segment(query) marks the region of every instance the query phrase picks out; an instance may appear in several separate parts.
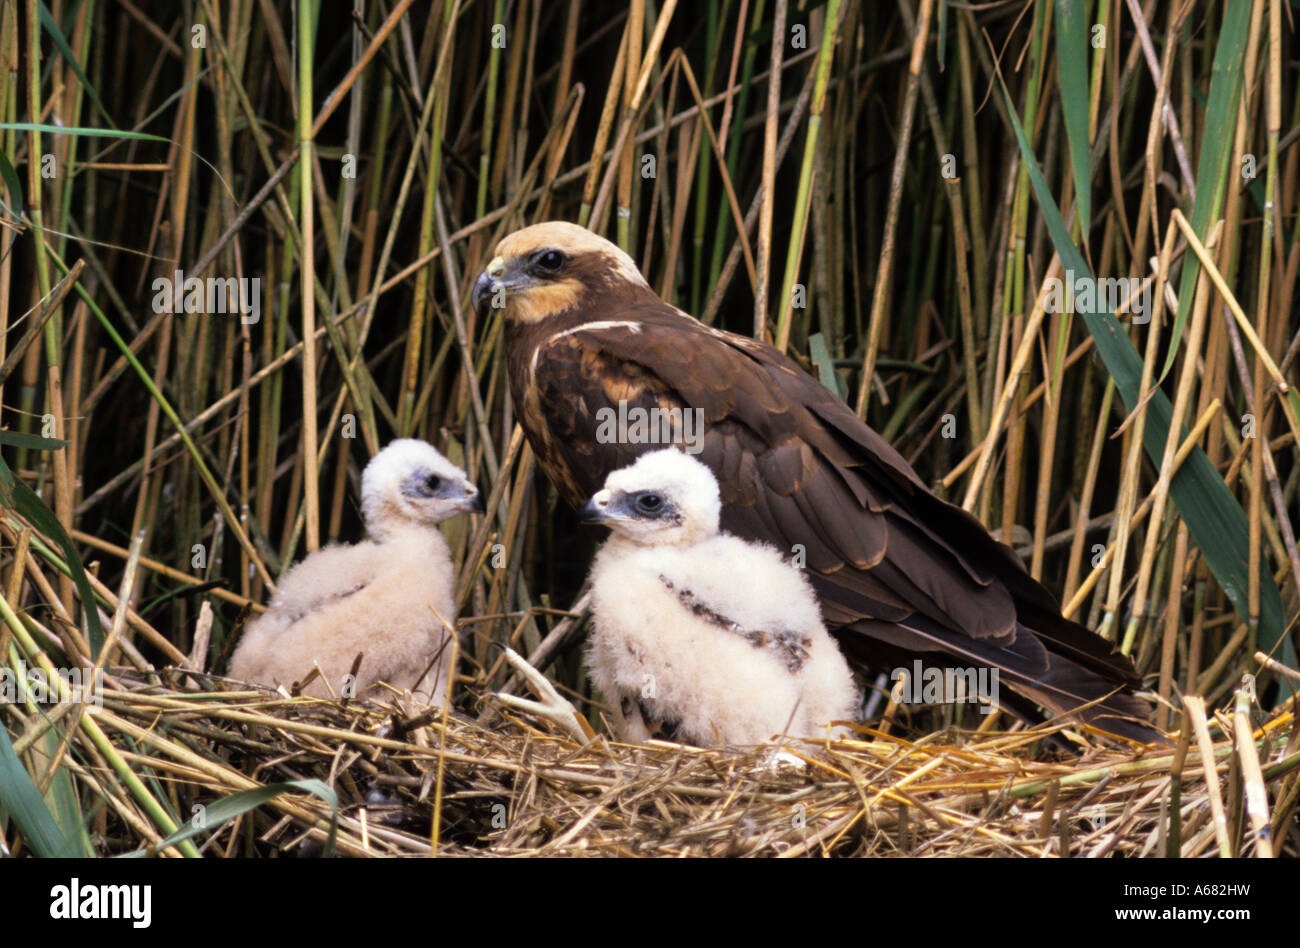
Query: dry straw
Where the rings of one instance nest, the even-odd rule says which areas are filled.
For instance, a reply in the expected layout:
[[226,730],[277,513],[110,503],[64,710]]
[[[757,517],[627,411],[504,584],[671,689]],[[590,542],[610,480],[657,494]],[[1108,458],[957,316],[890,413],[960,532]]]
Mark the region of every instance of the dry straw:
[[[319,855],[327,845],[349,856],[428,856],[436,832],[438,855],[881,856],[1028,856],[1271,855],[1277,825],[1293,818],[1300,765],[1289,710],[1234,737],[1251,766],[1237,767],[1232,719],[1212,720],[1189,754],[1180,749],[1136,754],[1085,742],[1081,753],[1034,760],[1046,732],[984,733],[937,732],[914,741],[865,729],[856,740],[822,744],[787,740],[783,748],[805,762],[803,769],[774,767],[768,747],[740,754],[666,744],[632,747],[599,740],[585,748],[512,717],[486,727],[457,714],[410,717],[399,700],[390,708],[230,689],[204,676],[189,676],[212,691],[176,690],[123,674],[90,716],[131,764],[154,775],[150,785],[176,811],[187,814],[207,808],[213,822],[193,837],[203,855]],[[110,838],[95,840],[100,853],[156,848],[163,837],[138,801],[90,761],[68,765],[79,780],[97,786],[122,822]],[[216,800],[245,791],[313,778],[336,790],[337,806],[293,787],[218,826]],[[1244,799],[1247,812],[1224,813],[1222,799]],[[1177,819],[1170,820],[1171,787],[1177,782]],[[1296,856],[1294,840],[1278,839],[1278,850]]]

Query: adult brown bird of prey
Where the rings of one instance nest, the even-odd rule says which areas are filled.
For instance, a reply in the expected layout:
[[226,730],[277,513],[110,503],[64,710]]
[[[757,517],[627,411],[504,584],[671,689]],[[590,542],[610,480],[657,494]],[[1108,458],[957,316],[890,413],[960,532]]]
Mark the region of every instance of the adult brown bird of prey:
[[1082,720],[1108,733],[1145,742],[1162,739],[1146,722],[1150,709],[1132,690],[1140,683],[1130,661],[1085,627],[1063,618],[1054,597],[1028,575],[1013,550],[992,538],[976,518],[934,496],[903,458],[842,401],[784,354],[766,343],[707,326],[657,297],[626,252],[580,226],[550,221],[505,236],[473,288],[473,306],[504,308],[509,379],[517,415],[544,473],[574,508],[601,489],[607,475],[671,440],[693,453],[715,473],[722,495],[721,529],[744,539],[766,542],[805,563],[825,620],[850,659],[878,669],[910,667],[917,658],[933,666],[998,668],[1001,706],[1027,721],[1039,720],[1035,705]]

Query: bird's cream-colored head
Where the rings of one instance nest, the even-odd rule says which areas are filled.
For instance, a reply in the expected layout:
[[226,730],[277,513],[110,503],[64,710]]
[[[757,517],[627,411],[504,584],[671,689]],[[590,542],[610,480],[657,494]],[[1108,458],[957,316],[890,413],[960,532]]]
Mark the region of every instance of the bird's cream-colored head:
[[552,221],[526,227],[503,238],[497,246],[495,256],[476,280],[472,300],[475,309],[504,308],[507,321],[534,323],[569,310],[602,292],[627,293],[649,292],[649,287],[631,257],[613,243],[578,225],[562,221]]
[[646,546],[691,546],[718,533],[721,507],[718,484],[710,469],[685,453],[669,448],[643,454],[633,465],[609,473],[604,489],[596,493],[579,513],[583,521],[607,526],[617,535]]
[[482,496],[462,469],[453,464],[429,443],[415,439],[398,439],[391,442],[370,461],[362,475],[362,510],[368,532],[372,538],[381,541],[404,527],[417,526],[431,527],[461,512],[484,512]]

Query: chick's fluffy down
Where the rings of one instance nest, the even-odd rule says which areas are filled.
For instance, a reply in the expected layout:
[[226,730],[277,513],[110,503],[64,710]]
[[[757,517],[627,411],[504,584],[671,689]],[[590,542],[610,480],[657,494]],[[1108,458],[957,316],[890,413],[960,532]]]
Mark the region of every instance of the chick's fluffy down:
[[[624,716],[625,696],[647,708],[655,718],[680,722],[679,736],[693,744],[756,744],[779,735],[822,737],[829,721],[853,719],[857,691],[847,664],[823,625],[814,595],[805,577],[770,546],[752,545],[724,533],[684,550],[635,546],[611,540],[598,555],[592,571],[594,630],[587,655],[592,681],[606,702],[619,739],[637,742],[648,737],[638,712]],[[747,632],[790,633],[809,642],[808,656],[795,672],[777,647],[753,645]],[[737,628],[727,628],[681,600],[682,591],[711,614],[731,620]]]
[[[239,680],[291,686],[318,665],[337,698],[342,694],[356,654],[363,653],[354,688],[357,697],[379,680],[400,690],[411,689],[422,698],[440,705],[445,695],[451,647],[444,622],[454,616],[452,569],[447,544],[436,531],[426,531],[379,544],[372,541],[323,548],[292,568],[282,579],[266,614],[251,622],[230,664],[229,675]],[[326,684],[319,677],[303,690],[303,694],[330,697]]]

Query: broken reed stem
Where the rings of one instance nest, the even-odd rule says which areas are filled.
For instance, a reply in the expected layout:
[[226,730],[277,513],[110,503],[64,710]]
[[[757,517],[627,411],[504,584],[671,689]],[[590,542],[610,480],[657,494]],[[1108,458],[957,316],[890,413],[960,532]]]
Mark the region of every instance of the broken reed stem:
[[1234,732],[1245,794],[1245,807],[1254,835],[1255,855],[1261,858],[1272,858],[1274,854],[1266,789],[1255,744],[1254,730],[1250,723],[1250,703],[1254,695],[1253,678],[1248,686],[1244,685],[1238,689],[1233,718]]
[[1213,764],[1212,742],[1208,730],[1204,700],[1198,696],[1186,695],[1183,698],[1184,720],[1190,722],[1197,742],[1204,776],[1208,790],[1213,826],[1221,858],[1230,858],[1232,854],[1227,825],[1217,774]]

